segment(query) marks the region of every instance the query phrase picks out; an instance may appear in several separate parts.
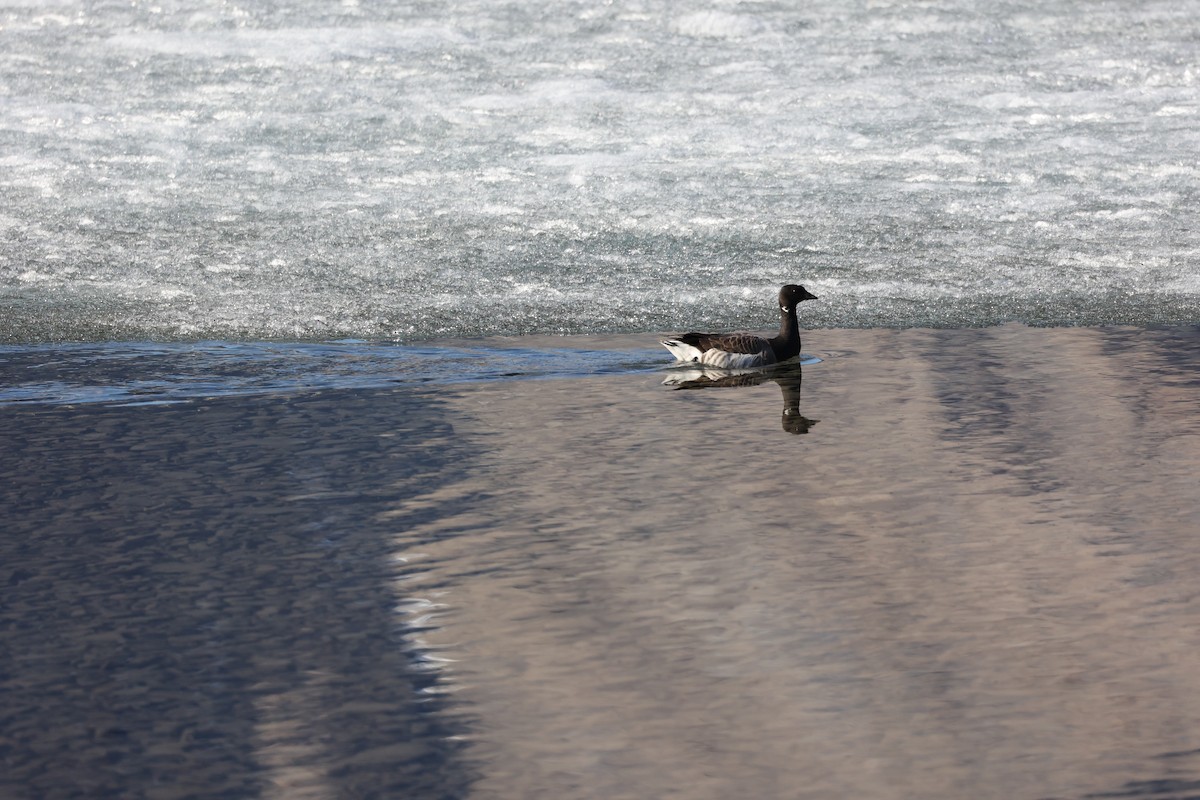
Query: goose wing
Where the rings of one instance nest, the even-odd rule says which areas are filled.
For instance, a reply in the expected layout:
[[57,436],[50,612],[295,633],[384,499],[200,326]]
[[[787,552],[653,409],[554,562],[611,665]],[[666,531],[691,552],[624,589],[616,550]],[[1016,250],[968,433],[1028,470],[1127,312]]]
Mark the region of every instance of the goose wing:
[[690,332],[680,336],[679,340],[698,349],[702,352],[715,349],[730,353],[747,354],[759,354],[766,350],[770,350],[770,343],[762,337],[754,334],[740,332],[720,334]]

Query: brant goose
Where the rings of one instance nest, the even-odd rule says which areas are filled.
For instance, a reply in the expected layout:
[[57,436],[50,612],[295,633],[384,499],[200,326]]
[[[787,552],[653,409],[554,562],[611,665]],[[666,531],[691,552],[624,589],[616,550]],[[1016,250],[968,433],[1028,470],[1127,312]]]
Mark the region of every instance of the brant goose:
[[753,334],[740,332],[721,334],[690,332],[661,343],[681,362],[698,362],[712,367],[732,369],[763,366],[798,357],[801,344],[795,307],[800,301],[817,298],[800,285],[784,285],[778,294],[781,319],[780,332],[776,337],[769,339]]

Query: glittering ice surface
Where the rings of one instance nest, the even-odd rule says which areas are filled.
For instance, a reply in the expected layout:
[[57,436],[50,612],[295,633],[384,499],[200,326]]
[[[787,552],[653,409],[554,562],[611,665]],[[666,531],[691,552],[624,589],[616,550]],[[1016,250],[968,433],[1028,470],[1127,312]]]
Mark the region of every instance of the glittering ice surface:
[[975,326],[1014,320],[1033,324],[1182,323],[1200,318],[1198,203],[1200,1],[1117,4],[1032,3],[524,2],[379,3],[143,2],[112,4],[0,0],[0,340],[11,342],[131,339],[423,339],[452,336],[650,331],[707,325],[771,327],[773,293],[782,282],[803,282],[823,299],[802,309],[808,326]]

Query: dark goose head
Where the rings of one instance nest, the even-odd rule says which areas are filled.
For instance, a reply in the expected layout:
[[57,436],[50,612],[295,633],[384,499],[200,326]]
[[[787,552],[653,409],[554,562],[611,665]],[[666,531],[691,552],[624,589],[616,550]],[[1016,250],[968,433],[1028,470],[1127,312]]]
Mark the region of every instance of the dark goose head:
[[810,299],[819,299],[814,295],[808,291],[801,285],[784,285],[780,291],[779,296],[779,304],[781,309],[785,311],[793,311],[799,302]]

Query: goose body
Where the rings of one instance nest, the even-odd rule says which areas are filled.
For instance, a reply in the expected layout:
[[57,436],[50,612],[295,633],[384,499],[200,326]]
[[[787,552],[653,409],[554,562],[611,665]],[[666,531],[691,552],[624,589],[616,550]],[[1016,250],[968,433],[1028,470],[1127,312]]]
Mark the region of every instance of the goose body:
[[779,304],[781,319],[779,334],[771,339],[746,332],[720,333],[689,332],[662,342],[678,361],[697,363],[720,369],[741,369],[765,366],[789,360],[800,354],[800,340],[796,310],[799,301],[817,298],[800,285],[785,285],[779,292]]

